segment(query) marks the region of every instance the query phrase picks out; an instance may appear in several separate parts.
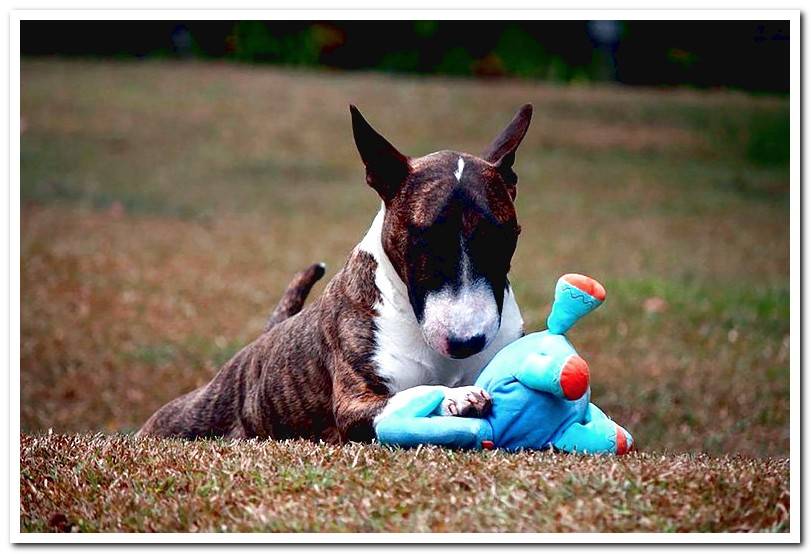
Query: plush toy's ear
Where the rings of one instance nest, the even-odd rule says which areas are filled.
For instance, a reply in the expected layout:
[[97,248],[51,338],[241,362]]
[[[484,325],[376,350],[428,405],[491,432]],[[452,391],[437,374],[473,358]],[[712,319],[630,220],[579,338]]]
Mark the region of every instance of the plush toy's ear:
[[506,128],[496,137],[482,154],[482,158],[496,166],[502,174],[506,182],[510,184],[517,184],[517,177],[512,169],[515,159],[515,154],[527,131],[531,120],[533,109],[532,104],[526,104],[520,108]]
[[350,105],[350,108],[354,138],[358,151],[366,168],[367,183],[378,192],[384,202],[388,202],[397,192],[407,176],[409,171],[408,158],[402,154],[380,134],[373,129],[354,105]]

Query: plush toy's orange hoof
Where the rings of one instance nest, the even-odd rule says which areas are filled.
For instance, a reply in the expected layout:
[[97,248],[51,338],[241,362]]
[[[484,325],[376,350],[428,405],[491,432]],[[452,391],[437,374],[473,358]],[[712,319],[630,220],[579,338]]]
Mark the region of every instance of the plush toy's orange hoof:
[[570,400],[575,400],[583,396],[588,388],[589,384],[589,368],[587,362],[577,355],[572,355],[566,361],[561,371],[560,380],[562,390],[565,397]]
[[594,279],[584,275],[574,273],[563,275],[563,278],[566,282],[602,302],[606,296],[606,291],[602,284]]
[[493,441],[487,440],[482,440],[481,443],[482,448],[486,450],[491,450],[495,448],[494,443]]
[[626,454],[629,450],[626,435],[622,428],[616,426],[617,455],[622,455]]

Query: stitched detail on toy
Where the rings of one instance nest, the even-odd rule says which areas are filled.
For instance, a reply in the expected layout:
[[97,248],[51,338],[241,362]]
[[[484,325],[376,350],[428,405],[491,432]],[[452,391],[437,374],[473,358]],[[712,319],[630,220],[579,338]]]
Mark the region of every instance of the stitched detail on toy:
[[572,299],[577,300],[584,304],[584,305],[591,306],[598,304],[598,301],[589,295],[570,285],[562,288],[567,291]]
[[604,301],[606,294],[605,288],[597,281],[587,276],[574,273],[564,275],[561,279],[568,285],[576,287],[579,290],[588,294],[599,301]]

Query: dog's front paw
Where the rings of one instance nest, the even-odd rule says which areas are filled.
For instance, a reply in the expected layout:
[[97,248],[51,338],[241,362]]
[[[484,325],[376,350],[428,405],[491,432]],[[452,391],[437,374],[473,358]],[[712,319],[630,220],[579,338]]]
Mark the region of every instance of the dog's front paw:
[[476,386],[466,386],[462,387],[450,388],[445,391],[445,398],[441,405],[441,414],[447,416],[472,417],[483,417],[489,412],[492,404],[492,399],[490,395],[480,387]]

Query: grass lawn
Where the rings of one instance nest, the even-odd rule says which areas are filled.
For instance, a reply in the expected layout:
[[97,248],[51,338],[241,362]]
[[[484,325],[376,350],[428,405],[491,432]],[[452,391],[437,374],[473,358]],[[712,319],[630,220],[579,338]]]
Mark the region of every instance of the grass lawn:
[[[359,73],[323,73],[217,63],[97,62],[34,59],[22,61],[22,226],[21,324],[22,530],[443,530],[538,531],[569,530],[788,530],[789,364],[788,99],[731,92],[557,86],[509,80],[490,82]],[[447,148],[479,153],[525,101],[535,104],[535,119],[518,154],[518,215],[523,228],[511,276],[528,330],[543,329],[556,277],[567,272],[589,273],[608,289],[607,302],[569,335],[592,369],[594,402],[633,433],[642,453],[623,459],[588,459],[548,454],[460,453],[428,448],[405,453],[372,445],[337,448],[301,443],[135,441],[127,437],[161,404],[209,380],[220,365],[257,334],[292,273],[323,259],[333,275],[370,223],[380,201],[367,185],[352,139],[347,104],[352,102],[403,152],[416,155]]]
[[23,437],[22,524],[26,530],[129,531],[401,532],[448,531],[556,532],[628,531],[788,531],[788,460],[643,453],[617,459],[534,452],[515,454],[500,452],[451,452],[434,446],[407,451],[360,444],[335,447],[306,442],[137,440],[122,436],[60,435]]

